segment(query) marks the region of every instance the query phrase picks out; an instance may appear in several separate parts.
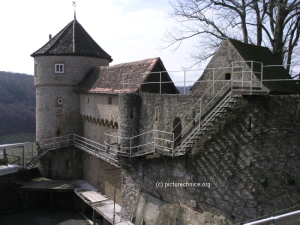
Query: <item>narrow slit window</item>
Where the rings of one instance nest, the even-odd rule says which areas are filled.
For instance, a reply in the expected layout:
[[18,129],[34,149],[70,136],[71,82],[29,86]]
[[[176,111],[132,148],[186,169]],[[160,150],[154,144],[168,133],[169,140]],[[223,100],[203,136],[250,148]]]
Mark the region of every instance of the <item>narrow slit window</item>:
[[231,73],[225,73],[225,80],[231,80]]
[[64,64],[55,64],[55,73],[64,73]]
[[111,105],[112,103],[112,97],[108,97],[108,104]]

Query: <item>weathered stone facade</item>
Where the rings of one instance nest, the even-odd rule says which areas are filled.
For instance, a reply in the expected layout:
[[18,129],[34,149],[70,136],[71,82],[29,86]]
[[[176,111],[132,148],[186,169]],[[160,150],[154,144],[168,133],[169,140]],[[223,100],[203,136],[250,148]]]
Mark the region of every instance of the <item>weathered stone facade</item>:
[[[300,100],[299,96],[245,96],[217,122],[214,130],[204,135],[192,149],[191,153],[185,156],[175,158],[163,157],[150,157],[137,159],[130,161],[123,167],[122,190],[123,214],[128,218],[136,212],[132,205],[137,205],[140,192],[145,192],[164,202],[183,205],[201,213],[209,212],[219,216],[224,216],[224,221],[236,222],[254,218],[298,205],[300,200],[299,172],[300,168],[299,161],[300,157],[299,150],[299,107]],[[171,182],[180,183],[194,183],[209,184],[209,187],[158,187],[159,182],[164,185]],[[155,107],[164,107],[163,102]]]
[[[36,88],[36,127],[37,141],[58,136],[66,135],[71,133],[82,134],[82,129],[80,121],[79,94],[74,91],[76,87],[90,69],[95,66],[104,65],[108,65],[109,61],[106,59],[78,56],[35,56],[35,73],[34,80]],[[64,73],[55,73],[55,64],[57,63],[64,64]]]
[[83,178],[83,152],[75,147],[68,147],[66,148],[61,148],[57,150],[49,151],[45,156],[41,158],[39,163],[38,168],[42,175],[47,178],[56,179],[74,180]]
[[[90,153],[86,153],[74,147],[67,147],[49,151],[40,161],[39,168],[44,176],[56,179],[84,179],[110,198],[122,205],[122,216],[128,220],[135,217],[135,224],[159,225],[172,224],[180,225],[191,224],[230,224],[254,218],[294,206],[300,203],[300,187],[299,118],[300,96],[263,96],[260,94],[279,93],[298,93],[298,85],[294,82],[292,90],[288,84],[278,88],[278,82],[274,85],[260,82],[261,68],[259,63],[252,67],[246,60],[257,60],[253,56],[256,50],[260,51],[259,59],[268,63],[273,60],[272,53],[266,48],[256,47],[228,39],[221,46],[198,81],[193,87],[191,95],[180,95],[166,72],[153,74],[159,70],[165,70],[161,60],[157,58],[122,64],[108,67],[111,57],[90,38],[75,18],[71,23],[39,50],[33,54],[35,61],[35,80],[37,103],[37,141],[74,133],[83,137],[101,148],[89,145],[83,140],[78,146]],[[201,120],[213,110],[219,111],[221,107],[228,109],[216,116],[205,132],[194,136],[190,141],[193,145],[184,145],[185,156],[182,151],[175,157],[171,157],[170,150],[177,146],[181,146],[184,139]],[[216,105],[230,92],[236,86],[242,89],[244,96],[231,105]],[[96,157],[96,153],[102,152],[103,157],[119,157],[120,169]],[[105,145],[105,132],[115,128],[117,136],[112,146]],[[290,79],[283,67],[278,77],[278,66],[275,71],[267,69],[269,78]],[[145,150],[144,146],[154,140],[160,143]],[[157,82],[161,80],[171,84],[144,84],[143,82]],[[134,158],[130,158],[132,151],[144,153]],[[63,66],[60,72],[55,72],[56,64]],[[259,96],[251,96],[253,88]],[[176,140],[173,144],[169,135],[174,136]],[[129,76],[128,81],[124,80],[124,75]],[[126,82],[131,84],[131,88],[126,87]],[[122,147],[125,151],[117,152]],[[246,50],[242,55],[241,49]]]
[[[122,201],[121,196],[121,173],[122,173],[121,169],[114,166],[104,161],[89,154],[85,154],[84,157],[83,178],[91,184],[96,188],[102,193],[107,196],[111,199],[116,199],[116,203],[121,204]],[[114,191],[116,194],[114,197]]]
[[118,129],[119,120],[119,116],[118,95],[86,94],[80,94],[80,111],[81,117],[83,121],[83,132],[85,137],[99,143],[104,144],[105,136],[105,132],[112,129]]
[[[244,58],[240,54],[230,41],[227,40],[222,43],[222,47],[219,48],[210,61],[200,77],[191,89],[191,92],[195,94],[198,93],[203,93],[207,92],[212,93],[218,93],[230,79],[231,81],[227,88],[231,88],[239,87],[248,88],[260,89],[265,92],[268,90],[258,81],[261,80],[260,73],[262,76],[263,68],[263,64],[259,62],[252,62],[246,63]],[[253,74],[254,70],[258,76],[258,77]]]

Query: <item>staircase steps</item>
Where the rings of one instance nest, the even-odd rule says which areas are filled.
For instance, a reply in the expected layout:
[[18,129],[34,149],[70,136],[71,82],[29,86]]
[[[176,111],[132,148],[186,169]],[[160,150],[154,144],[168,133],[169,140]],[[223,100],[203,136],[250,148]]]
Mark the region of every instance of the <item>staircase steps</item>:
[[181,145],[177,146],[175,150],[175,156],[182,155],[183,152],[188,148],[199,141],[200,136],[209,131],[215,129],[214,127],[213,129],[213,123],[214,123],[220,118],[223,113],[227,113],[229,108],[235,103],[240,96],[232,96],[230,92],[227,92],[221,99],[217,101],[216,105],[209,110],[205,115],[201,117],[201,121],[200,121],[202,125],[201,125],[199,129],[199,121],[197,121],[191,129],[184,135],[183,136],[181,140]]

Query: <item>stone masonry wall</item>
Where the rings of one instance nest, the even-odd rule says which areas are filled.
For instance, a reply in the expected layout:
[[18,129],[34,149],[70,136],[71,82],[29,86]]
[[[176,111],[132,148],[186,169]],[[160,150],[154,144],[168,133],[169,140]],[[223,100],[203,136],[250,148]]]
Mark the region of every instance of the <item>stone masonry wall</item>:
[[[87,138],[102,144],[104,143],[105,137],[104,133],[109,130],[118,128],[119,120],[118,96],[114,95],[100,94],[80,94],[80,114],[83,121],[83,135]],[[108,104],[108,99],[111,98],[111,104]]]
[[[178,124],[180,118],[181,118],[187,114],[189,115],[187,119],[182,120],[180,126],[184,129],[186,125],[192,121],[196,110],[200,107],[197,102],[199,99],[200,95],[171,95],[163,94],[159,95],[151,94],[145,94],[135,95],[134,99],[131,94],[121,94],[119,99],[120,111],[125,112],[120,115],[120,127],[123,132],[123,137],[131,137],[135,135],[140,134],[153,130],[159,130],[169,132],[173,132],[173,128]],[[139,143],[143,143],[153,138],[153,133],[148,133],[150,134],[140,136]],[[205,98],[204,102],[208,100]]]
[[[235,87],[250,87],[250,82],[252,79],[252,87],[260,87],[260,83],[256,77],[257,76],[252,76],[251,80],[251,69],[248,64],[244,62],[244,60],[241,56],[228,40],[227,40],[222,43],[222,47],[219,48],[212,58],[201,76],[191,89],[192,94],[197,94],[206,92],[213,93],[211,92],[218,93],[224,86],[227,82],[226,90],[232,86]],[[257,70],[256,72],[260,71],[260,63],[254,63],[253,70]],[[229,83],[226,80],[226,74],[230,74],[229,80],[233,80],[235,82]],[[237,82],[242,80],[248,82]],[[266,91],[266,87],[262,89]],[[213,80],[216,82],[213,84]]]
[[52,179],[59,179],[74,180],[83,178],[83,151],[74,147],[66,147],[68,148],[63,148],[56,150],[49,151],[48,153],[41,158],[38,164],[38,168],[42,175],[44,177]]
[[[74,91],[76,87],[86,75],[89,70],[93,67],[103,65],[108,65],[108,60],[90,57],[70,56],[36,56],[34,60],[35,67],[34,78],[34,82],[36,89],[36,131],[37,141],[39,142],[46,138],[51,138],[72,133],[81,134],[82,129],[80,120],[79,101],[79,94]],[[64,73],[55,73],[55,63],[64,64]]]
[[111,199],[114,199],[114,190],[116,187],[116,203],[121,204],[121,169],[114,166],[85,152],[84,157],[83,178],[101,192],[107,196]]
[[[210,131],[200,138],[188,155],[174,158],[157,155],[129,160],[123,167],[122,184],[122,212],[126,219],[135,214],[138,201],[141,191],[166,203],[177,204],[199,213],[209,212],[218,217],[223,216],[222,224],[234,223],[259,217],[298,205],[300,201],[300,152],[299,148],[300,144],[300,117],[299,113],[300,103],[300,96],[246,96],[236,103],[226,114],[215,123],[214,130]],[[174,187],[176,183],[199,183],[200,187]],[[162,110],[165,106],[162,101],[154,106]],[[164,111],[165,116],[170,112]],[[175,222],[171,224],[185,224]],[[211,224],[221,224],[216,222]],[[152,117],[151,113],[148,117]]]

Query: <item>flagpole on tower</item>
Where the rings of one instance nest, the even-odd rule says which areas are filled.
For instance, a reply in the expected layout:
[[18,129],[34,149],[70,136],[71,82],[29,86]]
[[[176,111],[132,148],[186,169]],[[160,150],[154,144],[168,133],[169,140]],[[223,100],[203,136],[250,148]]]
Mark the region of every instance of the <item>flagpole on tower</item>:
[[74,8],[74,20],[76,20],[76,1],[73,1],[72,4]]

